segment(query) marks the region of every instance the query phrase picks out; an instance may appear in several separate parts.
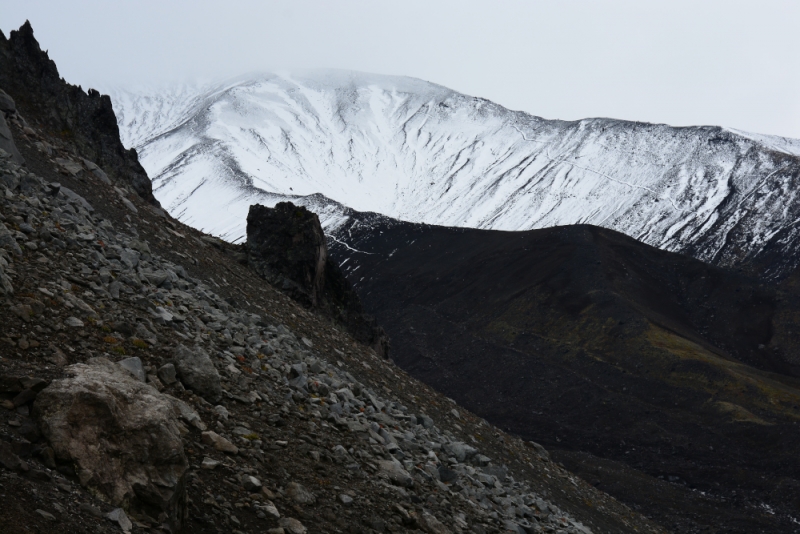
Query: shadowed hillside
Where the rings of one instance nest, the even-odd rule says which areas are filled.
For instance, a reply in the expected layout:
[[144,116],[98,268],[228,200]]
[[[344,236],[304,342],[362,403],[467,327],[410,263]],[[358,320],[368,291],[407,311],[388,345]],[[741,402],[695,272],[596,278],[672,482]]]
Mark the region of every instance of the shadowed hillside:
[[348,248],[333,245],[331,255],[340,260],[367,307],[388,330],[397,364],[504,429],[559,450],[555,456],[590,481],[676,531],[701,531],[705,525],[727,532],[794,532],[791,518],[800,513],[800,440],[800,388],[797,341],[791,330],[799,311],[797,295],[787,280],[786,289],[776,289],[744,275],[714,267],[685,256],[661,251],[615,232],[590,226],[561,227],[517,233],[496,232],[417,225],[366,214],[338,235],[347,237]]

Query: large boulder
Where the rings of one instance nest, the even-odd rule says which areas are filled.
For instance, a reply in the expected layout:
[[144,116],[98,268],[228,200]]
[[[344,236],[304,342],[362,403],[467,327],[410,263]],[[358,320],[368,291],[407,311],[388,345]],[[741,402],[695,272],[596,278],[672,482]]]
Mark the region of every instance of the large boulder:
[[174,365],[183,385],[210,402],[218,402],[222,396],[222,390],[219,374],[210,357],[201,347],[191,349],[179,344],[174,354]]
[[43,434],[50,444],[58,460],[72,464],[81,483],[115,506],[122,506],[135,514],[142,513],[169,523],[174,532],[180,532],[186,524],[187,512],[185,477],[188,467],[175,408],[169,398],[152,387],[136,379],[125,369],[103,358],[95,358],[84,364],[75,364],[67,368],[68,378],[56,380],[38,394],[34,406],[34,413]]
[[345,327],[356,339],[374,348],[378,354],[388,357],[389,343],[384,331],[371,316],[365,314],[359,297],[338,266],[328,255],[326,238],[317,215],[302,206],[297,206],[290,202],[280,202],[273,208],[260,205],[250,205],[247,221],[247,262],[258,274],[305,306],[323,312]]

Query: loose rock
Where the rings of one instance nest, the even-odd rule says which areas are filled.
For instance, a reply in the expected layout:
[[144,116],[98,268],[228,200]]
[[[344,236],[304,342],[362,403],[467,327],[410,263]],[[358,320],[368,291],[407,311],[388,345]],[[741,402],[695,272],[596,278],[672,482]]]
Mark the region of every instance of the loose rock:
[[409,473],[403,468],[402,464],[395,460],[383,460],[378,462],[381,472],[393,483],[400,486],[408,487],[413,486],[413,479]]
[[279,524],[284,530],[286,532],[290,534],[305,534],[307,531],[306,527],[299,521],[295,519],[291,518],[284,518],[279,520]]
[[71,327],[76,328],[80,328],[84,327],[84,322],[79,319],[75,317],[68,317],[64,322],[65,325]]
[[238,448],[225,438],[212,431],[207,431],[202,433],[202,439],[203,443],[213,446],[216,450],[231,454],[238,454],[239,450]]
[[180,344],[175,352],[175,367],[183,384],[205,398],[210,402],[217,402],[222,396],[222,390],[220,382],[220,377],[209,356],[202,348],[196,347],[191,350]]
[[111,521],[115,523],[125,532],[130,532],[133,526],[131,522],[125,513],[123,509],[117,508],[107,514],[106,517]]
[[176,382],[176,370],[174,364],[168,363],[159,368],[157,374],[159,379],[166,385],[170,385]]
[[259,491],[262,486],[262,482],[255,477],[247,475],[242,478],[242,484],[244,488],[248,491],[252,493]]
[[296,502],[302,504],[314,504],[316,501],[316,497],[303,486],[300,483],[292,482],[287,485],[286,492],[289,497]]
[[45,511],[40,509],[35,509],[35,513],[41,517],[49,521],[55,522],[57,518],[53,515]]
[[201,464],[201,468],[207,470],[212,470],[216,468],[216,467],[220,465],[220,462],[210,458],[206,457],[205,457],[202,462]]

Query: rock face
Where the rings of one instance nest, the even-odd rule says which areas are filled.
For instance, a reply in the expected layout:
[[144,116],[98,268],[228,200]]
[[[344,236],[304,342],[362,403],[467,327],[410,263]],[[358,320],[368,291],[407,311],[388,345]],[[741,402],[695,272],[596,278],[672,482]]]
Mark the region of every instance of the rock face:
[[71,365],[66,371],[73,377],[55,381],[38,395],[33,409],[43,434],[49,442],[59,461],[72,463],[82,485],[98,493],[114,505],[144,512],[153,517],[165,515],[173,530],[181,531],[187,518],[185,480],[188,462],[184,453],[179,426],[171,401],[154,388],[135,379],[125,369],[102,358],[95,358],[84,364]]
[[317,215],[305,208],[288,202],[282,202],[271,208],[256,204],[251,206],[247,218],[247,243],[248,263],[264,278],[307,307],[324,311],[346,327],[358,340],[372,346],[378,354],[388,357],[389,349],[388,338],[372,317],[365,314],[359,298],[337,264],[329,258],[324,234]]
[[96,162],[112,179],[131,186],[139,195],[154,204],[158,204],[152,193],[152,185],[145,171],[139,163],[135,150],[126,150],[120,141],[119,131],[110,98],[92,89],[85,93],[81,87],[69,84],[60,77],[56,65],[40,47],[34,36],[31,24],[27,22],[17,31],[12,31],[8,39],[0,31],[0,86],[13,100],[19,113],[27,117],[37,117],[43,122],[36,124],[46,131],[67,139],[79,147],[84,156]]

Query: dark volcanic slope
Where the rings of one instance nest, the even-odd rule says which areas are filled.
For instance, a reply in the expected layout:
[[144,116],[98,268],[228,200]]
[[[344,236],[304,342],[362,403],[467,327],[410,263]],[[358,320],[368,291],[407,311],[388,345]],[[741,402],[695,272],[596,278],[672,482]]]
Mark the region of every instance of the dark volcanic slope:
[[[591,226],[562,227],[518,233],[495,232],[416,225],[365,214],[355,224],[337,233],[352,249],[332,242],[332,255],[340,260],[366,305],[391,336],[393,357],[399,365],[501,427],[559,450],[560,459],[595,484],[678,532],[794,532],[800,512],[800,391],[798,345],[792,330],[800,308],[793,288],[775,289],[745,276],[647,246],[621,234]],[[608,459],[586,461],[593,455]]]

